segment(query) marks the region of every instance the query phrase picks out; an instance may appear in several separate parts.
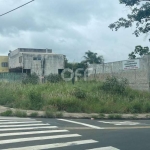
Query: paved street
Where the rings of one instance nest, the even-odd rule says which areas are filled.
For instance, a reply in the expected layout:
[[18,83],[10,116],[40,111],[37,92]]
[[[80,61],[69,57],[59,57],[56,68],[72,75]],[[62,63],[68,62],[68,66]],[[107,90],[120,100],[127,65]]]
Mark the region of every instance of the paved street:
[[35,119],[28,118],[0,117],[0,150],[38,150],[49,149],[74,150],[150,150],[150,141],[149,143],[150,135],[150,120],[128,120],[130,121],[122,120],[101,120],[79,119],[43,119],[39,118]]

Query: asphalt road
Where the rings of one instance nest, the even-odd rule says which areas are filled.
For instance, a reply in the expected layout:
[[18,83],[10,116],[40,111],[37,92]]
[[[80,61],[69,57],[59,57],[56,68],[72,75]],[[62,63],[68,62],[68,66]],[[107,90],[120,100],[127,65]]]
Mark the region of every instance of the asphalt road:
[[29,118],[21,119],[23,118],[0,117],[0,150],[42,150],[46,149],[75,150],[150,150],[150,120],[118,120],[120,121],[114,120],[101,120],[79,119],[39,119],[41,118],[33,119]]

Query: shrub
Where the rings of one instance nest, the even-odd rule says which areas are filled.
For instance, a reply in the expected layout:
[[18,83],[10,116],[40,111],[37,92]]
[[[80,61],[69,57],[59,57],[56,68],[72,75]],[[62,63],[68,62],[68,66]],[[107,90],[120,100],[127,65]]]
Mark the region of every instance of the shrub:
[[60,75],[56,74],[50,74],[50,75],[46,77],[47,82],[53,83],[57,83],[61,81],[62,81],[62,79]]
[[45,117],[48,118],[55,118],[55,113],[52,111],[48,109],[45,111]]
[[14,92],[8,89],[1,89],[0,92],[0,105],[2,105],[11,106],[15,100],[15,97]]
[[101,89],[105,91],[109,91],[113,93],[122,94],[124,93],[128,84],[128,83],[127,79],[121,78],[123,79],[119,80],[115,77],[114,76],[112,77],[108,77],[104,83],[103,84],[101,88]]
[[[51,106],[55,106],[56,109],[57,107],[57,111],[61,111],[74,112],[82,112],[83,108],[83,102],[81,102],[81,101],[74,98],[68,98],[70,99],[65,98],[67,99],[55,98],[51,100],[50,99],[49,103]],[[53,109],[49,109],[52,110],[53,112]]]
[[12,116],[13,113],[12,110],[6,110],[6,111],[1,113],[0,115],[3,116]]
[[34,112],[30,114],[30,117],[37,117],[38,116],[38,112]]
[[27,113],[24,111],[16,110],[13,114],[14,116],[21,117],[27,117]]
[[74,89],[72,93],[72,95],[79,99],[85,99],[86,97],[86,92],[80,88],[78,87],[74,88]]
[[56,114],[56,118],[62,118],[63,117],[63,113],[61,112],[57,112]]
[[99,115],[100,118],[105,118],[105,114],[101,113]]
[[143,105],[142,102],[137,101],[137,102],[132,103],[131,108],[131,113],[141,113],[143,108],[142,109]]
[[108,118],[111,119],[121,119],[122,117],[122,115],[118,114],[112,114],[108,115]]
[[26,78],[22,80],[22,83],[25,84],[38,84],[39,82],[39,77],[35,74],[37,73],[33,73],[33,74],[28,75],[25,77]]
[[144,104],[144,108],[143,112],[149,113],[150,111],[150,102],[149,104],[148,102]]
[[42,107],[43,104],[42,101],[43,103],[41,94],[42,93],[37,91],[37,90],[33,90],[29,92],[30,107],[30,109],[36,110],[40,110]]

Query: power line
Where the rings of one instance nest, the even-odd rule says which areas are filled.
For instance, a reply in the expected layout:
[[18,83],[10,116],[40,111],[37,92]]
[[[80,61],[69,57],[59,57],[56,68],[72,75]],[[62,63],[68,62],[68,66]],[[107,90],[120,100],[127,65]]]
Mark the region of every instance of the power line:
[[0,15],[0,17],[7,14],[20,8],[34,1],[35,0],[31,0],[33,1],[30,1],[16,8],[9,11],[5,13]]

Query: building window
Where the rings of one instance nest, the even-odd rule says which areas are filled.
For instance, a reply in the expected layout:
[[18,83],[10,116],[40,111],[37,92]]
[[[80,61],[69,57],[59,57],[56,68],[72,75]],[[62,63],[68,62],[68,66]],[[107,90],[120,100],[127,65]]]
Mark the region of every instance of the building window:
[[8,67],[8,62],[2,62],[1,65],[3,67]]
[[39,56],[38,55],[37,60],[41,60],[41,56]]
[[22,56],[20,56],[19,59],[19,63],[22,63]]
[[37,60],[37,57],[33,57],[33,60]]
[[33,57],[33,60],[41,60],[41,56],[37,56],[39,57]]

